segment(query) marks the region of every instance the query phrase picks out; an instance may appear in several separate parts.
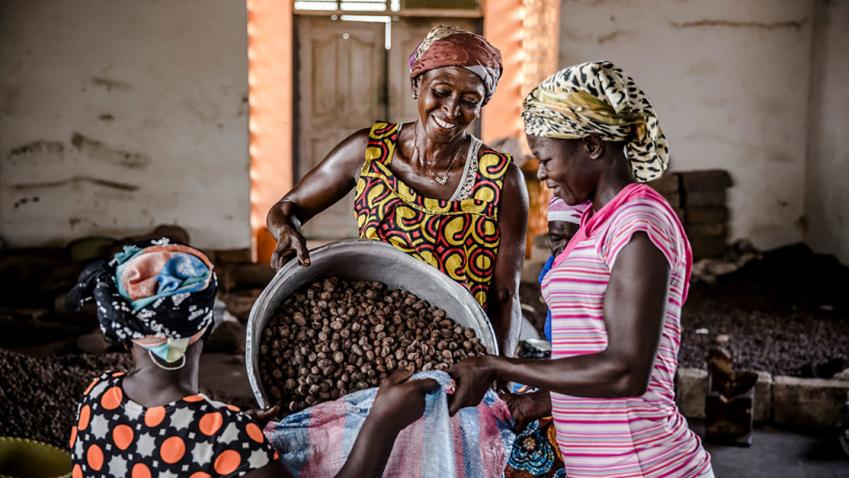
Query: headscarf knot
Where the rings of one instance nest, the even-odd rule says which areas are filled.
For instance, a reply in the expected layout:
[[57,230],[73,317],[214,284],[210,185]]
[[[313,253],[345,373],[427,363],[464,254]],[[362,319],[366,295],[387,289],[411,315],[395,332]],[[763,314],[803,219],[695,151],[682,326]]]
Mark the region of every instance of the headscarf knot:
[[105,336],[112,341],[132,341],[145,348],[166,362],[174,362],[182,358],[187,347],[201,337],[213,321],[213,306],[217,289],[217,280],[209,259],[199,250],[181,244],[170,244],[167,237],[139,244],[126,246],[109,261],[101,260],[88,265],[83,270],[76,285],[68,294],[68,308],[76,310],[89,301],[96,302],[98,320]]

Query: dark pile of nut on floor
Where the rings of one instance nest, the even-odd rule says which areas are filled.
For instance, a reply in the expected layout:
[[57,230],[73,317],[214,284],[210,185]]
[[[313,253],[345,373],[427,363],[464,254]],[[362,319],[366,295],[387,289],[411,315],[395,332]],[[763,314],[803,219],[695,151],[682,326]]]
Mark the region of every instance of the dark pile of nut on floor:
[[447,318],[444,311],[403,290],[390,290],[383,283],[366,281],[347,281],[331,277],[307,285],[286,299],[263,331],[259,358],[261,380],[272,402],[281,404],[281,413],[287,414],[299,411],[317,403],[336,399],[349,393],[377,386],[384,377],[401,368],[410,367],[417,371],[448,370],[452,364],[468,357],[486,354],[485,348],[471,329],[463,328]]
[[96,355],[82,354],[72,354],[38,358],[0,349],[0,436],[13,436],[39,440],[66,449],[78,403],[86,386],[104,371],[126,371],[132,369],[132,359],[128,353],[108,353]]

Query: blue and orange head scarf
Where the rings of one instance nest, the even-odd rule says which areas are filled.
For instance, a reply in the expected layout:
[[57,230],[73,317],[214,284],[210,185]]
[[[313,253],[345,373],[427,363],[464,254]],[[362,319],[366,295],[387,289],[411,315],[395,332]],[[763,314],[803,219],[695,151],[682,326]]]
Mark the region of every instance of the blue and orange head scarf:
[[166,237],[126,247],[109,261],[98,261],[87,266],[82,272],[77,284],[69,293],[68,307],[77,308],[92,300],[96,302],[98,319],[105,336],[112,341],[133,341],[168,364],[183,360],[187,347],[201,338],[213,322],[213,306],[217,289],[217,280],[211,263],[203,253],[189,246],[170,243]]

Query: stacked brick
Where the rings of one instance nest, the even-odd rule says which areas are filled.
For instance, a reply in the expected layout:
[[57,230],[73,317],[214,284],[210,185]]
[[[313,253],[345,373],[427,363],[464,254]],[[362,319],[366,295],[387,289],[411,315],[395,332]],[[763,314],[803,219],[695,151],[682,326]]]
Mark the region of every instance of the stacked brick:
[[733,184],[727,170],[706,170],[704,171],[678,172],[669,174],[649,184],[664,196],[675,209],[683,223],[692,247],[695,259],[720,257],[725,254],[727,248],[729,211],[727,207],[727,189]]

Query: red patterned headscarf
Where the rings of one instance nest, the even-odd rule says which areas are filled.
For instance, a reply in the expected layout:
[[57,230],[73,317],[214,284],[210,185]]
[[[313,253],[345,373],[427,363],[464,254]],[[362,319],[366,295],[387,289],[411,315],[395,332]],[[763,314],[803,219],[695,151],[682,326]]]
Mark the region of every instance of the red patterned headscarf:
[[474,73],[481,78],[485,87],[485,96],[483,104],[487,103],[495,91],[497,83],[502,73],[501,53],[482,36],[471,32],[465,31],[453,26],[437,25],[431,29],[409,58],[410,75],[413,98],[417,98],[421,74],[436,68],[452,66],[462,67]]

